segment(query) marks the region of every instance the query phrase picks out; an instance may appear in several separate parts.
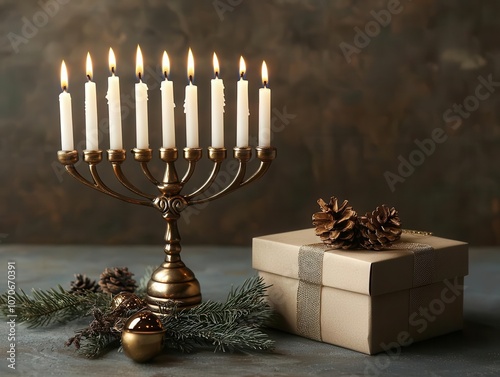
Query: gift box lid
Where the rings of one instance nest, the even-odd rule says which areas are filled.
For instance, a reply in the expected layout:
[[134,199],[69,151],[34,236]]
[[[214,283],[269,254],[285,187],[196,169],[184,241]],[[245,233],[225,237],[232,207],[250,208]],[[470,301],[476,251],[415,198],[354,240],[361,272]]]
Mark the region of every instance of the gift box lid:
[[[381,251],[361,250],[328,250],[324,253],[322,273],[322,285],[373,296],[410,288],[467,275],[468,271],[468,243],[431,236],[403,233],[400,241],[402,246],[405,243],[415,243],[429,245],[434,249],[431,253],[432,273],[430,278],[423,284],[419,283],[419,279],[414,277],[415,263],[415,254],[410,250],[402,248]],[[298,259],[300,247],[304,245],[319,244],[320,240],[315,234],[314,228],[257,237],[253,238],[252,265],[254,269],[291,278],[298,279],[299,270]]]

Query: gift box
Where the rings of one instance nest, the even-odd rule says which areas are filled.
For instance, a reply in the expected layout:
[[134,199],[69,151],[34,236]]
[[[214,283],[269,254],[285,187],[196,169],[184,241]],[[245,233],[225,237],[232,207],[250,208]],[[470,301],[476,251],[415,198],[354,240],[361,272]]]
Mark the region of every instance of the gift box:
[[332,249],[320,242],[313,228],[253,238],[252,264],[268,286],[268,300],[280,318],[274,326],[280,329],[309,338],[340,346],[368,354],[374,354],[461,329],[463,325],[463,279],[468,273],[468,245],[462,242],[426,235],[403,233],[401,239],[388,250],[381,251]]

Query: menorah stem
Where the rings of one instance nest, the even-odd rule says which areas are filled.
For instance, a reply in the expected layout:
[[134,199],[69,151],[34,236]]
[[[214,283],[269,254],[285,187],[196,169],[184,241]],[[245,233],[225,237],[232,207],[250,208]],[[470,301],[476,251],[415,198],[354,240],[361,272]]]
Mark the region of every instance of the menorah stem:
[[154,312],[161,314],[160,303],[164,303],[170,300],[175,300],[181,309],[194,307],[201,302],[201,292],[200,285],[194,274],[182,261],[180,255],[181,250],[180,237],[177,225],[177,218],[166,217],[167,224],[165,236],[165,260],[153,273],[147,287],[147,300],[149,308]]

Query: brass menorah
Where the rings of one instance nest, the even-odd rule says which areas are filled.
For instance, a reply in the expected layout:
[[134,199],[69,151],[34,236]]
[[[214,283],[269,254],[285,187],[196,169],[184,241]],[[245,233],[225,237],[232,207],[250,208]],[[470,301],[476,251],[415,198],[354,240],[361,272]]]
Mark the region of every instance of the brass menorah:
[[153,207],[160,211],[167,224],[165,238],[165,260],[152,274],[147,287],[147,302],[153,312],[161,315],[159,304],[168,300],[175,300],[180,308],[189,308],[201,303],[201,294],[200,285],[193,272],[181,261],[181,238],[179,234],[177,223],[182,211],[191,205],[202,204],[219,198],[262,177],[276,157],[276,147],[256,147],[256,152],[260,165],[253,175],[246,178],[247,165],[252,155],[252,147],[234,147],[234,157],[239,163],[238,171],[231,182],[215,194],[205,197],[201,196],[211,187],[219,173],[223,162],[227,157],[227,149],[208,147],[208,157],[213,163],[213,168],[207,180],[199,188],[188,194],[181,193],[185,185],[193,175],[197,163],[202,157],[202,148],[184,148],[184,159],[189,163],[184,176],[179,180],[175,165],[179,153],[177,148],[159,148],[160,159],[166,164],[164,177],[162,181],[156,179],[147,166],[153,156],[152,149],[132,149],[135,161],[139,162],[141,169],[145,176],[160,192],[155,195],[146,193],[139,189],[127,179],[122,169],[122,164],[126,159],[126,151],[122,149],[107,150],[107,156],[116,177],[123,186],[139,198],[126,196],[109,188],[99,176],[97,167],[103,158],[103,150],[83,150],[83,159],[88,165],[92,180],[85,178],[78,172],[75,166],[79,158],[78,150],[58,151],[58,159],[70,175],[87,186],[113,197],[129,203]]

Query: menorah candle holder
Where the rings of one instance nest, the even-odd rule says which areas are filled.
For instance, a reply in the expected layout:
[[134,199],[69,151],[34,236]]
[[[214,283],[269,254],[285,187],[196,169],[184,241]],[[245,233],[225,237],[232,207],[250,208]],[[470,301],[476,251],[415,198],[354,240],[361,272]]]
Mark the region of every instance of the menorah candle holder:
[[184,176],[179,180],[175,165],[179,153],[177,148],[159,148],[160,159],[166,164],[163,180],[156,180],[147,165],[153,158],[152,149],[133,149],[132,153],[145,176],[160,192],[155,195],[146,193],[139,189],[128,180],[122,170],[122,164],[126,159],[126,151],[122,149],[107,150],[107,156],[117,180],[138,198],[126,196],[111,189],[99,177],[97,166],[103,159],[103,150],[83,150],[83,159],[88,165],[92,181],[84,177],[77,171],[75,165],[79,159],[78,150],[58,151],[58,159],[70,175],[85,185],[113,197],[129,203],[153,207],[159,210],[166,222],[165,244],[164,251],[166,255],[164,261],[152,274],[147,286],[147,302],[153,312],[161,315],[160,304],[168,300],[175,300],[180,308],[189,308],[201,303],[201,294],[200,285],[193,272],[181,261],[181,238],[179,234],[177,223],[182,211],[189,206],[208,202],[219,198],[262,177],[276,157],[276,147],[256,147],[257,157],[260,161],[260,166],[252,175],[245,179],[247,167],[252,155],[252,147],[235,147],[233,153],[239,164],[238,172],[230,183],[215,194],[205,197],[200,196],[211,187],[219,173],[223,162],[227,157],[227,149],[208,147],[208,157],[213,163],[213,168],[206,182],[189,194],[182,194],[183,188],[193,175],[197,163],[202,157],[202,148],[184,148],[184,159],[189,163]]

